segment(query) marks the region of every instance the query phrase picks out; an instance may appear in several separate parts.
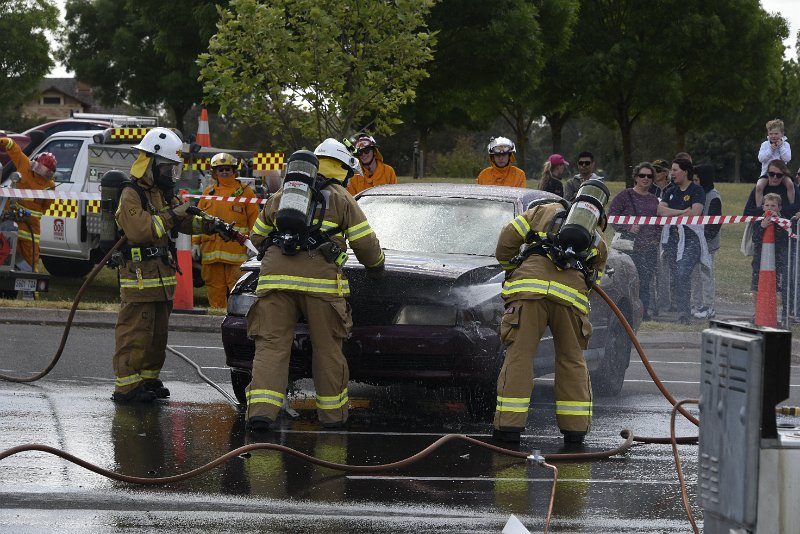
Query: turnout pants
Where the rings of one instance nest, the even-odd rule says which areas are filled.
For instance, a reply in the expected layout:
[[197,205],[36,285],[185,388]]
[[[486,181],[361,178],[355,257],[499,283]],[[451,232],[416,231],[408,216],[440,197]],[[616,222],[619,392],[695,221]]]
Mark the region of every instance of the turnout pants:
[[589,375],[583,353],[591,333],[591,326],[587,316],[581,314],[571,306],[557,303],[545,298],[530,300],[518,300],[507,303],[501,326],[501,338],[507,349],[504,363],[499,374],[497,385],[497,407],[494,419],[494,427],[500,429],[525,429],[533,385],[533,361],[540,340],[548,324],[553,335],[555,352],[555,394],[557,423],[561,430],[588,432],[591,423],[592,407],[592,395]]
[[136,388],[143,380],[158,379],[166,357],[169,319],[173,305],[172,301],[144,302],[128,302],[122,301],[115,329],[116,347],[113,363],[115,376],[115,392],[126,393]]
[[221,262],[214,262],[216,263],[203,264],[201,268],[201,276],[207,288],[209,307],[226,309],[228,295],[242,274],[240,266]]
[[286,397],[290,356],[295,333],[295,328],[301,316],[306,318],[311,339],[312,351],[312,368],[318,417],[321,423],[339,423],[347,420],[349,403],[348,393],[349,369],[342,351],[342,341],[347,336],[352,325],[349,306],[344,299],[328,300],[300,293],[285,291],[273,291],[258,299],[248,313],[248,335],[254,339],[256,347],[251,382],[247,389],[247,419],[258,416],[276,420]]

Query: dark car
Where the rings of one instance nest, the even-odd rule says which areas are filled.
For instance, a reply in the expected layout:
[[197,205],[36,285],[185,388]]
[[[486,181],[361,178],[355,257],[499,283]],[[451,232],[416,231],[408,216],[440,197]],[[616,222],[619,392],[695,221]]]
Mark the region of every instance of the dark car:
[[[416,183],[382,186],[363,191],[357,198],[386,253],[385,275],[379,283],[368,279],[362,266],[353,260],[344,265],[350,286],[353,315],[352,336],[343,344],[353,380],[379,385],[408,382],[434,387],[453,386],[462,387],[468,408],[475,415],[486,415],[495,408],[495,381],[505,353],[498,334],[503,305],[500,295],[503,273],[493,254],[501,228],[520,214],[531,201],[551,194],[529,189],[490,186]],[[631,341],[606,303],[592,292],[590,317],[595,330],[585,353],[595,394],[618,395],[630,360]],[[253,259],[242,266],[245,273],[230,295],[227,315],[222,324],[222,339],[236,397],[244,403],[245,386],[249,383],[255,343],[247,337],[245,315],[255,299],[259,262]],[[642,320],[636,269],[628,256],[612,250],[601,285],[636,329]],[[297,326],[290,367],[290,380],[311,376],[311,346],[305,323]],[[535,361],[536,376],[554,372],[553,340],[548,331],[540,344]]]

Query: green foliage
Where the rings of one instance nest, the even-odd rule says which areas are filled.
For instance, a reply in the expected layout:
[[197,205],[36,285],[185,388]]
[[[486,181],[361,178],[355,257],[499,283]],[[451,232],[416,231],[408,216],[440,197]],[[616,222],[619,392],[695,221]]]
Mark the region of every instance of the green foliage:
[[221,20],[207,52],[200,56],[201,75],[207,102],[218,104],[223,115],[229,113],[247,123],[261,122],[290,149],[302,147],[302,136],[320,139],[331,136],[340,138],[362,128],[388,135],[398,123],[398,110],[401,105],[414,99],[416,84],[427,74],[423,67],[430,58],[435,36],[425,30],[425,18],[434,0],[397,0],[393,2],[376,2],[369,0],[276,0],[266,4],[252,0],[232,0],[229,9],[220,9]]
[[217,21],[216,6],[222,2],[185,0],[160,1],[156,0],[121,1],[115,0],[68,0],[66,4],[66,32],[61,36],[59,57],[78,77],[94,86],[101,101],[111,107],[125,102],[154,109],[165,106],[172,110],[177,128],[184,130],[183,119],[186,112],[202,99],[202,87],[198,81],[199,69],[196,63],[197,56],[204,51]]
[[0,60],[0,120],[19,119],[18,109],[37,91],[39,82],[48,72],[54,64],[50,56],[50,47],[45,35],[45,31],[55,31],[58,26],[58,10],[52,3],[45,0],[0,0],[0,34],[5,45]]
[[467,136],[461,136],[456,141],[454,148],[450,151],[446,153],[435,154],[429,163],[429,168],[432,175],[437,176],[442,176],[454,178],[463,178],[476,179],[481,170],[488,165],[488,161],[485,150],[476,149],[471,138]]

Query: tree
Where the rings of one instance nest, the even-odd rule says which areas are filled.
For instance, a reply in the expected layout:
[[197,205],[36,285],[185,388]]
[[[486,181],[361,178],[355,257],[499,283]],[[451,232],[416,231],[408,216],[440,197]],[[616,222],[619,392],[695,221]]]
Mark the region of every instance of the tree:
[[58,9],[51,3],[44,0],[0,0],[0,33],[5,44],[3,52],[0,56],[0,119],[6,121],[19,116],[17,111],[38,89],[38,83],[47,74],[54,64],[50,56],[50,46],[45,34],[46,31],[55,31],[58,26]]
[[153,0],[68,0],[66,4],[66,33],[61,37],[59,57],[76,76],[97,88],[100,101],[111,106],[124,102],[153,109],[165,106],[173,113],[177,129],[184,130],[184,116],[191,107],[202,100],[202,85],[198,82],[199,68],[196,63],[198,55],[205,51],[218,19],[215,6],[224,2],[184,0],[161,1]]
[[377,2],[369,0],[273,0],[266,5],[254,0],[233,0],[228,9],[220,10],[221,19],[215,36],[210,40],[208,53],[200,56],[201,76],[207,101],[219,104],[221,113],[229,113],[246,122],[264,122],[275,136],[283,136],[285,148],[300,148],[303,136],[320,139],[330,136],[340,138],[362,128],[388,135],[398,123],[398,110],[401,105],[414,99],[416,86],[426,74],[423,66],[430,59],[435,37],[425,29],[425,19],[434,0],[396,0],[392,2]]

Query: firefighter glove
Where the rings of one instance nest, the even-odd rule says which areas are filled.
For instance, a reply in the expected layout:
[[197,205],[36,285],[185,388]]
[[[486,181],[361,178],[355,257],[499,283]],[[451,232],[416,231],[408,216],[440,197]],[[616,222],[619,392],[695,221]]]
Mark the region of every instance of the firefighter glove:
[[383,276],[384,272],[384,266],[380,265],[379,267],[366,268],[366,273],[369,279],[376,282],[381,280]]
[[174,207],[169,209],[168,211],[172,218],[182,219],[187,216],[187,211],[191,205],[191,204],[187,202]]
[[191,250],[192,258],[197,261],[200,261],[201,257],[201,253],[200,246],[201,245],[193,244]]
[[203,219],[201,229],[202,233],[209,235],[215,233],[216,229],[216,224],[214,220],[210,219]]
[[14,145],[14,141],[12,139],[5,137],[1,138],[0,139],[0,150],[4,151],[7,150],[11,149]]

